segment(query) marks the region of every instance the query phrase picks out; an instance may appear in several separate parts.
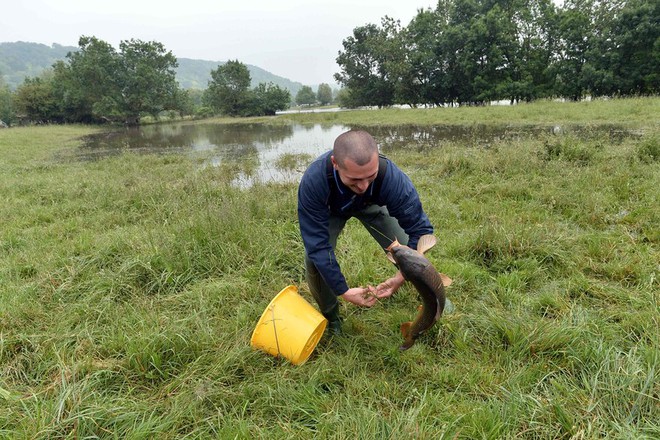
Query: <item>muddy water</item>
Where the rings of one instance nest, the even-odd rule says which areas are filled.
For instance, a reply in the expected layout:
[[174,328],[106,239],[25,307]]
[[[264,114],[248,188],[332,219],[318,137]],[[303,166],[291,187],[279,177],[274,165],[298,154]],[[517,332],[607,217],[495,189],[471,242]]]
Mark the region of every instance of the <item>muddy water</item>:
[[[81,160],[91,160],[129,152],[155,154],[182,154],[199,158],[203,166],[220,166],[230,164],[237,170],[235,181],[239,186],[248,186],[258,181],[292,181],[298,179],[306,163],[315,157],[331,148],[335,138],[352,127],[336,124],[325,125],[315,124],[310,125],[218,124],[197,124],[171,123],[119,130],[86,137],[76,156]],[[621,139],[635,134],[623,128],[612,125],[594,127],[502,126],[475,126],[390,126],[368,127],[369,131],[379,143],[381,150],[386,154],[391,150],[405,148],[420,150],[436,148],[444,143],[460,141],[470,145],[487,147],[492,141],[532,137],[549,134],[558,135],[572,134],[579,137],[608,136],[613,139]]]

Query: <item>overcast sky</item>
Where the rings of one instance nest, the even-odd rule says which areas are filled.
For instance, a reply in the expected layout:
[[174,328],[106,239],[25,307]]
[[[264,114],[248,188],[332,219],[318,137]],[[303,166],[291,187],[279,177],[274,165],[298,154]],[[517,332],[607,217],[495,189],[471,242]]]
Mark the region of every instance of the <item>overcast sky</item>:
[[260,67],[274,74],[308,85],[326,83],[334,85],[333,74],[339,70],[335,60],[345,38],[351,36],[354,28],[370,23],[378,24],[385,15],[398,19],[405,27],[415,15],[418,9],[434,7],[437,2],[429,0],[191,0],[184,1],[151,0],[12,0],[4,4],[0,10],[0,42],[28,41],[50,45],[56,43],[67,46],[77,46],[80,35],[94,36],[117,47],[121,40],[137,39],[160,42],[177,57],[217,61],[236,60]]

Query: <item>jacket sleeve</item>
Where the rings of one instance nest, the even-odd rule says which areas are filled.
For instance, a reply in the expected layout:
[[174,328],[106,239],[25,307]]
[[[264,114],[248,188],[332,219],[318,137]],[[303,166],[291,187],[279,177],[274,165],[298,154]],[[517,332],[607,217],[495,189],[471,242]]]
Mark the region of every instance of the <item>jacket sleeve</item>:
[[329,223],[330,213],[327,201],[330,193],[323,167],[318,164],[313,164],[303,175],[298,191],[298,216],[301,235],[307,255],[315,265],[324,280],[338,297],[349,289],[345,278],[342,273],[329,240]]
[[383,202],[387,207],[388,211],[392,217],[396,218],[400,225],[409,237],[408,246],[413,249],[417,249],[417,244],[420,237],[427,234],[433,234],[433,228],[428,217],[424,211],[417,191],[409,177],[400,169],[390,161],[388,167],[381,191],[381,197]]

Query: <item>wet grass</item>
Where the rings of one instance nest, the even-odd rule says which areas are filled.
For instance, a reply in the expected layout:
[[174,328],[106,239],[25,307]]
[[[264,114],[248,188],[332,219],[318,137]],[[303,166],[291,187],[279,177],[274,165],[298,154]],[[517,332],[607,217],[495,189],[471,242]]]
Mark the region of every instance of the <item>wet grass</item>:
[[[455,281],[448,292],[457,309],[407,352],[400,354],[398,324],[413,317],[418,302],[411,286],[368,310],[344,305],[346,337],[322,340],[309,362],[297,367],[249,348],[253,327],[273,295],[292,282],[310,299],[303,275],[302,250],[295,218],[296,186],[273,183],[243,190],[231,186],[232,169],[199,167],[197,160],[175,155],[124,155],[86,163],[66,160],[78,137],[93,130],[85,127],[38,127],[0,130],[0,438],[421,438],[436,439],[563,438],[658,438],[660,434],[660,347],[659,280],[660,169],[658,128],[639,114],[643,136],[619,140],[595,136],[587,140],[566,136],[491,143],[486,147],[455,141],[433,149],[404,148],[387,153],[413,177],[440,241],[428,257]],[[392,274],[392,268],[360,225],[350,222],[340,241],[340,260],[352,285],[375,283]],[[283,157],[279,166],[299,166],[299,157]]]
[[334,123],[365,125],[397,125],[401,124],[424,125],[459,125],[470,126],[484,124],[501,124],[509,126],[542,124],[547,125],[584,124],[588,125],[609,124],[619,124],[635,127],[641,125],[657,125],[657,115],[660,111],[660,99],[653,97],[585,101],[577,103],[568,103],[553,101],[537,101],[530,103],[522,103],[514,106],[504,105],[449,107],[451,108],[383,109],[378,111],[358,110],[347,112],[295,113],[279,116],[275,118],[255,118],[260,120],[275,123],[297,122]]

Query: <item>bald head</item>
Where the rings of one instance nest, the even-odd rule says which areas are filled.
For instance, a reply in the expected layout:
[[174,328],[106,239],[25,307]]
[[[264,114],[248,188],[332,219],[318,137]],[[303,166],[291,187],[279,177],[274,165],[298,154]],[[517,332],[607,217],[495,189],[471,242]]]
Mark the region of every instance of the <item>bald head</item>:
[[349,159],[358,165],[362,166],[368,163],[378,151],[377,143],[370,134],[365,131],[359,130],[352,130],[339,135],[334,142],[333,153],[334,159],[340,166],[344,165],[346,159]]

